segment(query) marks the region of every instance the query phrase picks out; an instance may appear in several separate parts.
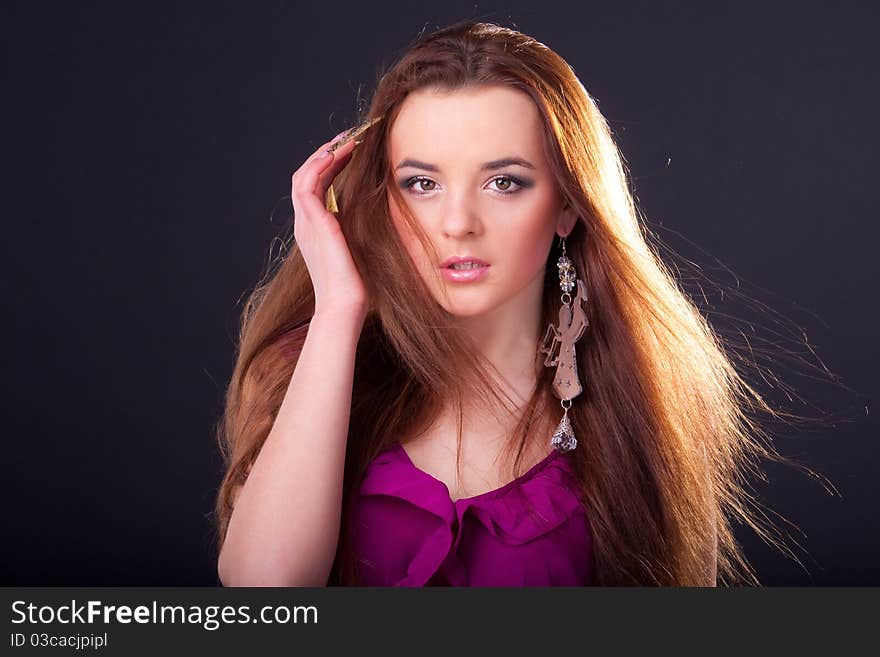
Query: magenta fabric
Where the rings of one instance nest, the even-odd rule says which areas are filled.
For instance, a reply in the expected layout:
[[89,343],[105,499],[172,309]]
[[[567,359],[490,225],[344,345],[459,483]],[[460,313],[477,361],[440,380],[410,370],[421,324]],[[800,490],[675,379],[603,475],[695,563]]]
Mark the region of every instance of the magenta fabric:
[[589,586],[593,579],[592,535],[589,520],[576,492],[576,478],[565,454],[554,449],[549,455],[518,478],[502,487],[476,496],[452,501],[445,483],[416,467],[399,443],[379,454],[370,464],[354,502],[352,522],[352,541],[362,586]]

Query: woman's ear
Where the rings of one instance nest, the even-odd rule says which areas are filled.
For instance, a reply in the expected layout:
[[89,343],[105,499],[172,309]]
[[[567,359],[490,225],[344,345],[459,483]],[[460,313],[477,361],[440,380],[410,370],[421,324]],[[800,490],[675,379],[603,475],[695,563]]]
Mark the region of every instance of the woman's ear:
[[561,237],[567,237],[573,229],[578,218],[577,212],[570,205],[566,204],[560,213],[557,222],[556,233]]

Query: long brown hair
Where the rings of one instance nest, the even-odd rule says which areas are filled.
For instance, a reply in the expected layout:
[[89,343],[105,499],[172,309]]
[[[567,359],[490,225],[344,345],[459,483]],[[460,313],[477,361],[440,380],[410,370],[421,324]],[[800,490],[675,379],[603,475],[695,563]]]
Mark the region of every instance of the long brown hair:
[[[749,417],[751,410],[776,414],[737,372],[723,342],[685,293],[649,241],[629,188],[626,170],[608,124],[570,66],[558,54],[529,36],[494,24],[466,21],[420,37],[378,81],[376,91],[358,123],[375,122],[334,184],[342,230],[373,301],[358,344],[344,478],[342,531],[329,585],[357,583],[346,518],[367,464],[383,449],[430,426],[447,402],[458,410],[460,444],[462,399],[500,417],[513,412],[518,421],[509,438],[509,454],[516,452],[511,475],[517,477],[526,445],[550,436],[535,433],[542,417],[559,419],[559,401],[548,394],[554,371],[545,367],[529,401],[519,409],[497,385],[500,376],[432,298],[393,227],[387,196],[392,193],[405,213],[406,203],[391,178],[386,143],[395,117],[408,93],[426,87],[448,90],[501,84],[528,93],[541,113],[546,153],[563,195],[581,217],[566,241],[566,250],[587,287],[589,328],[575,350],[584,393],[573,400],[569,415],[580,443],[570,455],[593,531],[597,584],[702,585],[718,583],[759,583],[732,533],[731,520],[746,524],[771,541],[776,530],[755,506],[743,485],[750,475],[759,475],[760,458],[788,461],[773,449],[761,427]],[[293,372],[314,310],[314,294],[305,264],[295,243],[268,271],[246,301],[241,320],[237,356],[217,434],[227,468],[216,499],[217,545],[222,546],[232,509],[232,490],[244,481],[271,428]],[[554,322],[560,312],[555,248],[548,252],[542,326]],[[432,248],[410,215],[405,215],[427,250]]]

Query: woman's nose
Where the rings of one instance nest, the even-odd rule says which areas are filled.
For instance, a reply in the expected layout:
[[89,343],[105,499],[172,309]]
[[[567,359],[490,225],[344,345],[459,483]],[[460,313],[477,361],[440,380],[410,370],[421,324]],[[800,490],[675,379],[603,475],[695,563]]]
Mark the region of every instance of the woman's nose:
[[480,219],[476,201],[471,199],[461,197],[456,199],[451,199],[447,206],[441,210],[442,214],[441,223],[442,230],[445,235],[451,238],[461,237],[466,235],[479,233],[482,229],[482,224]]

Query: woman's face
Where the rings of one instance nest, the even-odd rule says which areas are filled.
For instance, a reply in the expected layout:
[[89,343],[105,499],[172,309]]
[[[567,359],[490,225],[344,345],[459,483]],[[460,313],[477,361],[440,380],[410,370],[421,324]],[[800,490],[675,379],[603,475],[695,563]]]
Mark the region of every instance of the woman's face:
[[[437,302],[453,315],[464,317],[479,316],[508,303],[523,307],[510,309],[516,317],[540,305],[546,262],[555,234],[568,235],[576,218],[570,209],[562,210],[562,198],[543,151],[540,114],[528,94],[507,87],[495,86],[446,92],[424,89],[408,95],[391,129],[389,145],[393,184],[397,184],[411,213],[435,247],[440,261],[432,262],[406,224],[392,195],[388,195],[390,213],[402,240]],[[452,280],[453,276],[436,269],[450,256],[474,256],[490,265],[477,280],[466,282]],[[431,276],[432,269],[442,276]]]

